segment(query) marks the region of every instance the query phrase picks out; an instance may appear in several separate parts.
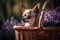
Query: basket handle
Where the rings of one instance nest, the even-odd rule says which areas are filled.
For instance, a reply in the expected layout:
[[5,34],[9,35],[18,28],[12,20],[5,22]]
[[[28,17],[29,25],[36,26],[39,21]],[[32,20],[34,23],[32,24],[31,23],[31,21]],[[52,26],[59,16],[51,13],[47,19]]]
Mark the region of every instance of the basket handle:
[[39,20],[38,28],[40,28],[44,27],[44,16],[45,8],[48,2],[50,4],[52,11],[54,8],[53,3],[49,0],[47,0],[43,5],[41,13],[41,17],[40,15]]

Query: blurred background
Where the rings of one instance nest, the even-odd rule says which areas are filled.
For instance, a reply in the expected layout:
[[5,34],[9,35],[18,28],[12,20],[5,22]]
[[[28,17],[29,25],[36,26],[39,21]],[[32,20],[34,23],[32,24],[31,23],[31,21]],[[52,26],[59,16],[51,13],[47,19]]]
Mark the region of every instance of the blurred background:
[[[40,6],[40,13],[42,8],[43,4],[46,0],[0,0],[0,24],[1,26],[0,26],[0,40],[15,40],[15,35],[14,32],[12,28],[15,25],[21,22],[21,18],[22,18],[22,13],[20,9],[20,4],[23,3],[26,6],[26,8],[33,8],[37,3],[40,3],[42,5]],[[57,7],[59,7],[60,8],[60,0],[51,0],[52,3],[53,3],[54,6],[54,9],[56,9],[56,10],[58,9]],[[47,7],[46,7],[48,11],[50,9],[50,5],[49,4],[47,4]],[[60,11],[58,12],[56,11],[56,13],[58,13],[57,17],[60,14]],[[55,11],[52,12],[51,11],[47,13],[55,13]],[[60,16],[58,18],[60,23]],[[50,22],[52,22],[51,19]],[[57,8],[57,9],[56,8]],[[60,9],[59,10],[60,10]],[[48,17],[48,16],[47,17]],[[56,17],[55,17],[56,18]],[[48,22],[49,23],[49,22]],[[59,25],[60,25],[60,24]]]
[[[33,8],[37,3],[41,3],[41,4],[40,8],[42,8],[43,3],[47,0],[0,0],[0,24],[2,24],[2,21],[7,18],[9,18],[13,16],[19,20],[19,22],[21,18],[21,14],[22,14],[20,10],[20,4],[22,3],[28,8]],[[53,3],[55,8],[58,6],[60,6],[60,0],[51,0]],[[47,7],[49,7],[48,5]],[[42,9],[40,9],[40,10],[41,10]]]

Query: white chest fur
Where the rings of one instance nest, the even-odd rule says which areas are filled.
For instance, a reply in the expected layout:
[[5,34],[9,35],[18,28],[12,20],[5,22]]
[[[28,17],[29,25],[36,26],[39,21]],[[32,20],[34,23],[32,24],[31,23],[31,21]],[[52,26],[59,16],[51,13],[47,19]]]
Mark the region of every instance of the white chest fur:
[[34,17],[36,16],[32,17],[29,21],[30,22],[25,23],[24,27],[25,26],[32,26],[34,23],[36,18]]

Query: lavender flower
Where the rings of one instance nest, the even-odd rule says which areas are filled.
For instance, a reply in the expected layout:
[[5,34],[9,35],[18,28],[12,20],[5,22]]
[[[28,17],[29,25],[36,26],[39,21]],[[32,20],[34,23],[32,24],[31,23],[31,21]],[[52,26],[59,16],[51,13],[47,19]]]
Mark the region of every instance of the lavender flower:
[[58,24],[60,25],[60,7],[57,8],[53,10],[51,10],[45,13],[44,18],[44,24],[46,25],[48,25],[53,26],[51,25],[55,26],[57,25],[58,27],[57,23]]

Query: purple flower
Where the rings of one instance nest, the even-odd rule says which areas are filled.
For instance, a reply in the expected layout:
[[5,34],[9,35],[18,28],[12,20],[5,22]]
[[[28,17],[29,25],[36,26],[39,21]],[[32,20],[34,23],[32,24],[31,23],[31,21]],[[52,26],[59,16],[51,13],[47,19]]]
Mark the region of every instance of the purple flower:
[[57,8],[53,10],[51,10],[45,13],[44,18],[44,23],[47,24],[52,24],[53,25],[60,24],[60,7]]

